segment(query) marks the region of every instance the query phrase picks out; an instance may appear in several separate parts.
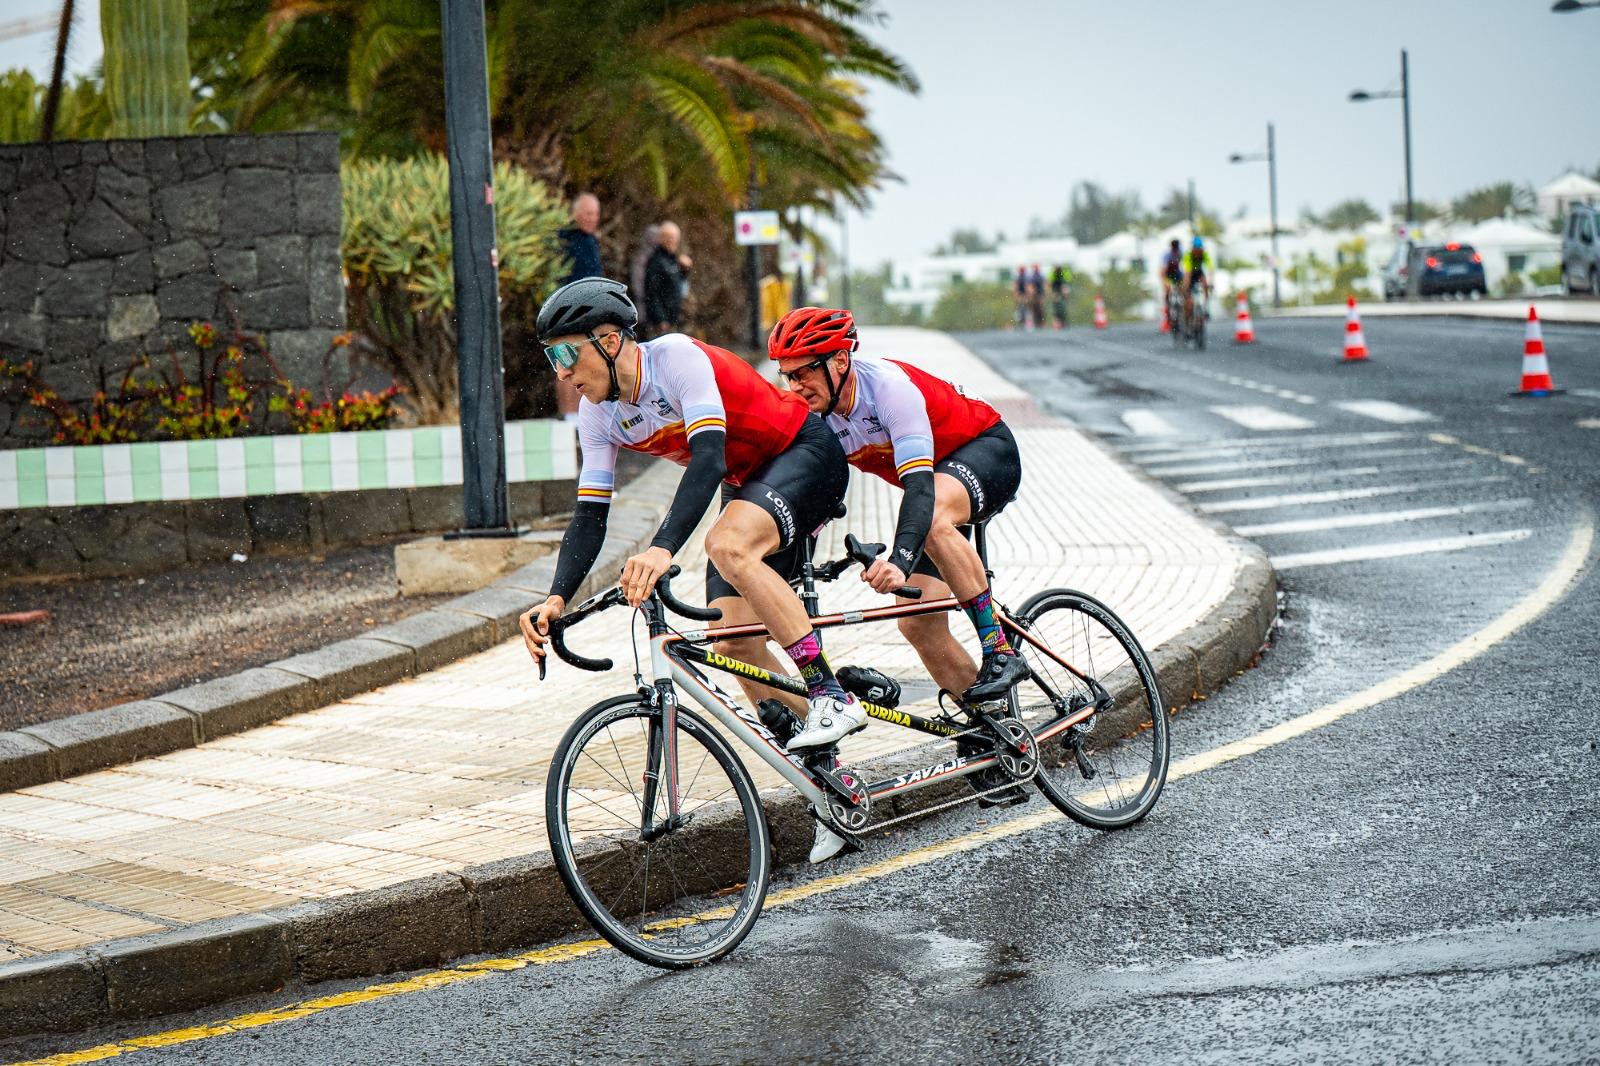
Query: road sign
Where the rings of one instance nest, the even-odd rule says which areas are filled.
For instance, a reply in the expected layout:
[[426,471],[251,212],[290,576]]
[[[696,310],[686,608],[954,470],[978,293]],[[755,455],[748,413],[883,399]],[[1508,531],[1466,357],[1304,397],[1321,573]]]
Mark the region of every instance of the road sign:
[[778,211],[759,210],[735,212],[735,236],[736,244],[741,246],[756,245],[769,245],[778,244],[781,230]]

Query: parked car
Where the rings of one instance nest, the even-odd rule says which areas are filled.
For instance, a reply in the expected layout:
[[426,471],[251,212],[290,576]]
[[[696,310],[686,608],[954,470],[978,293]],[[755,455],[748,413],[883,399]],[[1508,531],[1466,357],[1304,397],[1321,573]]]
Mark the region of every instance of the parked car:
[[1407,299],[1411,292],[1409,285],[1410,263],[1415,246],[1410,239],[1400,239],[1393,254],[1382,270],[1383,296],[1386,301]]
[[1592,205],[1572,205],[1563,231],[1561,259],[1563,287],[1568,295],[1579,292],[1600,295],[1600,209]]
[[1415,248],[1412,254],[1410,269],[1415,278],[1415,291],[1418,296],[1471,295],[1483,296],[1487,294],[1486,279],[1481,256],[1469,245],[1452,242],[1447,244]]

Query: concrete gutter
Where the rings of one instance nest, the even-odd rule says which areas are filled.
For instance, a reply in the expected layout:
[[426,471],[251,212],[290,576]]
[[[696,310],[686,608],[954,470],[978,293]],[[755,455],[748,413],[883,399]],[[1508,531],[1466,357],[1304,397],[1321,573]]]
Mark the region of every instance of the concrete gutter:
[[[464,956],[510,951],[568,936],[588,928],[562,887],[548,850],[391,886],[0,965],[0,1038],[82,1029],[205,1007],[241,996],[334,979],[357,978],[430,967]],[[1216,691],[1249,667],[1269,635],[1277,614],[1276,578],[1263,550],[1211,523],[1242,552],[1233,589],[1209,616],[1151,652],[1171,713]],[[324,670],[302,660],[296,669],[264,668],[298,679],[282,683],[294,692],[311,685],[382,684],[389,671],[479,648],[494,634],[509,633],[517,612],[544,592],[516,584],[535,580],[516,575],[456,610],[479,618],[466,639],[449,619],[415,623],[404,645],[376,635],[349,643],[380,642],[409,649],[410,659],[363,647],[318,659]],[[804,863],[812,836],[812,821],[799,796],[785,787],[763,796],[780,865]],[[613,520],[606,559],[620,560],[621,544],[636,544],[655,527],[654,511],[643,508],[623,521]],[[139,722],[143,744],[179,732],[164,700],[125,717]],[[896,815],[926,808],[967,790],[963,781],[893,800]],[[254,678],[243,701],[262,699],[268,707],[289,706],[275,675]],[[926,764],[926,751],[910,751],[870,766],[874,776],[890,776]],[[215,722],[255,722],[249,709],[214,713]],[[726,887],[708,880],[683,886],[692,894]],[[669,469],[655,492],[677,479]],[[643,478],[628,495],[645,496]],[[185,709],[196,729],[200,711]]]
[[[0,734],[0,791],[11,791],[187,748],[322,706],[428,671],[491,647],[515,635],[520,614],[546,598],[556,562],[553,555],[539,559],[487,587],[366,634],[256,668],[159,695]],[[669,504],[678,479],[674,468],[658,463],[630,483],[625,494],[614,503],[602,552],[580,593],[585,595],[609,585],[625,559],[648,544]]]

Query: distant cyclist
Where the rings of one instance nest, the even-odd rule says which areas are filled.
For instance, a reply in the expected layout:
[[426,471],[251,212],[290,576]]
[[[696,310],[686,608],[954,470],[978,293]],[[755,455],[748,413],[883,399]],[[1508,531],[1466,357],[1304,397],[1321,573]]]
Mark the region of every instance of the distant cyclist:
[[783,316],[769,336],[768,351],[792,389],[836,431],[851,464],[904,490],[890,552],[865,571],[863,579],[881,593],[909,583],[933,598],[955,595],[969,617],[982,647],[982,663],[977,665],[951,632],[944,613],[901,619],[898,627],[917,651],[934,682],[971,703],[1001,698],[1029,673],[997,621],[984,564],[959,527],[997,515],[1015,495],[1022,474],[1015,437],[992,406],[904,361],[857,356],[857,333],[852,315],[846,310],[805,307]]
[[1069,302],[1071,291],[1071,270],[1063,265],[1057,265],[1052,272],[1049,283],[1052,305],[1056,328],[1065,329],[1069,324]]
[[1029,328],[1029,291],[1030,279],[1026,264],[1019,266],[1013,283],[1015,306],[1015,320],[1017,328],[1022,329]]
[[[1162,260],[1161,271],[1163,290],[1163,307],[1171,308],[1171,294],[1174,290],[1183,291],[1185,257],[1179,240],[1175,238],[1170,241],[1170,245]],[[1180,325],[1176,322],[1168,322],[1174,330]]]
[[[591,277],[564,285],[545,301],[536,323],[537,334],[557,375],[581,393],[578,429],[583,458],[574,512],[559,551],[549,599],[521,617],[521,630],[531,656],[543,659],[549,623],[558,618],[596,560],[606,533],[618,448],[653,454],[686,467],[666,515],[648,548],[626,560],[619,584],[635,607],[646,598],[691,534],[722,484],[724,507],[705,537],[707,598],[730,626],[759,621],[795,662],[811,696],[804,728],[788,742],[791,750],[828,746],[866,724],[865,708],[839,685],[822,651],[805,609],[789,584],[807,536],[829,519],[843,499],[849,471],[836,437],[797,397],[772,385],[740,357],[676,332],[641,344],[632,337],[639,318],[623,284]],[[757,664],[781,670],[764,645]]]
[[1208,304],[1210,293],[1210,284],[1208,273],[1210,262],[1209,255],[1205,248],[1203,238],[1197,235],[1193,239],[1190,251],[1185,254],[1183,262],[1183,290],[1185,298],[1185,313],[1188,320],[1192,322],[1194,318],[1194,292],[1197,284],[1202,288],[1202,309]]

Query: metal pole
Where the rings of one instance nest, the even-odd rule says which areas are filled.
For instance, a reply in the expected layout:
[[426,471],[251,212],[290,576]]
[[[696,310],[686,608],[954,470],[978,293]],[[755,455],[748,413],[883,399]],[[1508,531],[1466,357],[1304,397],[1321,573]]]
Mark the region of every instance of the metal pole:
[[1197,234],[1195,226],[1194,209],[1194,182],[1192,178],[1187,181],[1187,217],[1191,232],[1191,241]]
[[[759,246],[752,245],[747,248],[747,293],[749,344],[751,352],[762,351],[759,270]],[[746,210],[756,210],[758,206],[758,191],[755,160],[752,156]]]
[[504,450],[504,391],[498,295],[498,258],[493,197],[493,171],[487,84],[484,0],[441,0],[451,215],[462,453],[465,535],[506,535],[510,529]]
[[1405,148],[1406,188],[1407,212],[1406,222],[1408,229],[1415,220],[1413,193],[1412,164],[1412,146],[1409,89],[1408,52],[1403,48],[1401,52],[1402,96]]
[[1278,237],[1278,213],[1274,124],[1269,122],[1267,126],[1267,149],[1269,169],[1271,231],[1271,244],[1273,263],[1273,297],[1274,307],[1281,307],[1279,252]]

